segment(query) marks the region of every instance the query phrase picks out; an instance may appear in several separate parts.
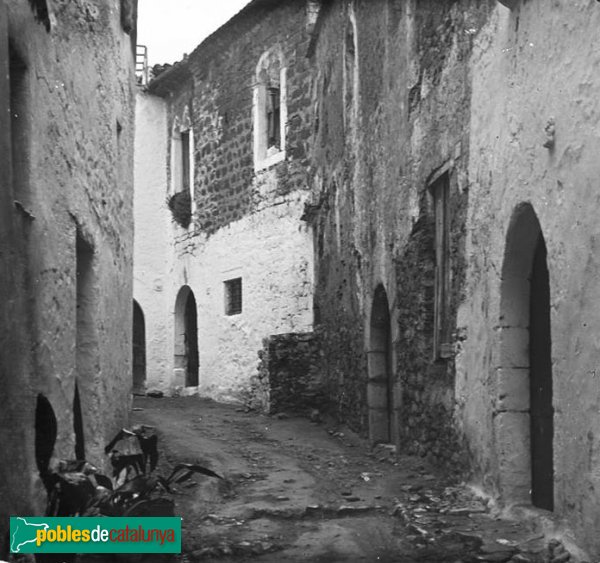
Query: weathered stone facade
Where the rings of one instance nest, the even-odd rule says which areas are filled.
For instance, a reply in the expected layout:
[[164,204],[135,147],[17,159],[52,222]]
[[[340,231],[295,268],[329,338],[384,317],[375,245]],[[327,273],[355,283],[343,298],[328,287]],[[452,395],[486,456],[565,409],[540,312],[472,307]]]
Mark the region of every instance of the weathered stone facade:
[[250,394],[249,406],[273,414],[299,413],[305,416],[315,410],[326,412],[331,409],[322,362],[321,344],[317,335],[312,332],[275,335],[264,339],[263,348],[259,353],[260,359],[259,369]]
[[[318,77],[315,90],[319,116],[312,162],[318,261],[316,296],[331,381],[338,381],[339,413],[358,430],[372,429],[383,408],[392,419],[390,440],[398,440],[404,449],[458,462],[454,425],[454,361],[451,353],[442,358],[434,354],[435,214],[432,187],[442,177],[448,182],[449,239],[448,244],[450,270],[447,292],[446,322],[452,326],[463,286],[465,221],[468,202],[467,176],[471,88],[468,62],[474,39],[468,30],[481,28],[490,9],[491,2],[362,2],[339,2],[324,8],[314,46],[313,63]],[[388,304],[389,359],[378,356],[379,327],[374,322],[376,288]],[[387,363],[388,397],[382,397],[381,374],[374,374],[380,361]]]
[[[305,56],[310,38],[307,28],[309,13],[305,2],[257,0],[199,45],[193,53],[152,80],[146,93],[140,93],[136,164],[136,258],[134,294],[145,314],[148,353],[146,386],[170,391],[186,387],[215,399],[243,401],[249,390],[251,377],[257,374],[258,354],[265,336],[313,330],[313,260],[311,228],[301,219],[308,194],[308,159],[311,128],[310,68]],[[272,126],[272,146],[266,146],[266,102],[276,104],[279,123]],[[174,197],[189,214],[191,223],[175,223],[165,199],[175,208]],[[229,309],[231,282],[241,284],[241,311]],[[183,196],[191,194],[189,205]]]
[[376,441],[395,441],[400,448],[472,471],[473,479],[504,504],[524,503],[553,511],[596,558],[598,553],[597,435],[599,390],[596,377],[597,269],[595,256],[598,162],[594,154],[600,106],[594,93],[597,85],[598,47],[590,35],[600,19],[598,2],[486,1],[338,1],[323,3],[310,51],[316,80],[313,92],[316,112],[311,170],[310,217],[315,230],[316,320],[323,337],[329,382],[334,386],[339,415]]
[[133,49],[135,30],[124,31],[121,24],[121,1],[28,2],[1,0],[0,7],[0,138],[1,218],[0,237],[1,338],[0,373],[2,404],[0,411],[0,441],[5,459],[0,465],[0,558],[5,558],[8,515],[42,514],[47,498],[39,474],[52,456],[69,459],[84,457],[102,468],[104,460],[103,448],[114,432],[127,422],[131,384],[132,246],[132,212],[133,84]]
[[529,337],[533,319],[528,307],[536,295],[530,286],[535,238],[541,234],[546,245],[549,286],[548,310],[552,350],[547,353],[551,371],[551,404],[553,424],[553,479],[554,509],[584,541],[594,560],[600,555],[600,542],[597,532],[600,512],[598,446],[600,387],[595,373],[599,350],[596,334],[599,321],[597,243],[599,227],[595,214],[599,204],[597,186],[600,169],[596,153],[600,106],[597,96],[598,76],[592,70],[600,65],[598,37],[587,35],[600,24],[600,4],[585,0],[547,4],[532,0],[515,3],[513,11],[498,5],[479,34],[471,63],[473,78],[471,106],[469,176],[471,185],[465,253],[468,259],[463,302],[459,308],[457,326],[464,338],[457,359],[457,411],[484,483],[510,502],[524,502],[532,487],[530,426],[535,388],[528,383],[533,367]]
[[[342,0],[276,3],[257,0],[199,47],[188,59],[158,77],[146,95],[161,113],[158,126],[170,137],[160,148],[162,198],[177,191],[184,174],[173,138],[194,147],[192,225],[187,229],[168,225],[160,247],[161,279],[140,273],[140,300],[167,313],[166,336],[155,339],[171,357],[177,344],[170,315],[182,284],[192,288],[197,300],[201,392],[217,398],[245,398],[256,373],[256,352],[266,338],[256,395],[280,408],[291,409],[284,390],[310,389],[311,401],[330,405],[335,415],[376,442],[387,442],[466,473],[502,504],[522,504],[553,511],[560,526],[566,526],[594,557],[600,556],[597,435],[600,388],[596,385],[597,265],[596,183],[599,173],[594,152],[600,109],[595,93],[600,62],[594,32],[600,22],[600,5],[595,1],[489,0]],[[285,98],[284,150],[266,151],[256,141],[263,125],[254,112],[275,91]],[[249,288],[257,306],[246,318],[223,315],[223,282],[237,277],[254,280]],[[166,387],[182,383],[175,360],[148,379]],[[314,253],[314,337],[286,334],[312,332],[312,254]],[[169,220],[166,207],[153,215],[152,225],[163,225]],[[287,279],[285,284],[274,288],[272,279]],[[280,60],[287,61],[284,80]]]

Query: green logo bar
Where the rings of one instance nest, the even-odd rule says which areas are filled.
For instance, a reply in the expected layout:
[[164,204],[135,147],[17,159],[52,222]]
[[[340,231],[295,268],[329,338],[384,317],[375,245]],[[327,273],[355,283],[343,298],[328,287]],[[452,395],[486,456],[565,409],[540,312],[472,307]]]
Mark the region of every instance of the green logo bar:
[[10,548],[12,553],[34,554],[41,553],[181,553],[181,518],[177,517],[10,517]]

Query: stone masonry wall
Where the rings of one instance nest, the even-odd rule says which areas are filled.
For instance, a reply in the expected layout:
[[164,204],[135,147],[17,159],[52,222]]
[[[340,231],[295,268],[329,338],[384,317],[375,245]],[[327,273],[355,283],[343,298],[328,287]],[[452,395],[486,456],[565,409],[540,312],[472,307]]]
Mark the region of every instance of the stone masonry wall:
[[[169,130],[175,117],[182,114],[184,106],[188,105],[193,125],[195,150],[194,196],[196,208],[195,228],[209,235],[252,212],[260,202],[261,185],[265,175],[276,174],[278,195],[284,195],[298,189],[305,189],[310,127],[310,70],[305,56],[308,44],[308,36],[305,29],[306,9],[304,2],[294,2],[287,0],[274,9],[271,4],[263,2],[244,11],[206,40],[189,57],[187,63],[192,78],[190,88],[179,88],[172,98],[170,115]],[[255,177],[253,155],[253,115],[252,102],[256,68],[262,53],[276,46],[281,47],[287,72],[287,103],[288,123],[286,141],[287,159],[273,170]]]
[[[4,534],[9,515],[43,513],[46,499],[35,458],[36,405],[41,394],[47,399],[57,421],[57,437],[52,454],[60,458],[75,458],[74,394],[77,383],[81,400],[85,455],[93,464],[104,466],[103,448],[110,436],[127,422],[131,384],[132,230],[133,59],[131,37],[121,29],[119,1],[79,1],[49,3],[48,19],[32,10],[31,3],[12,0],[0,1],[0,120],[0,169],[3,217],[0,244],[1,287],[2,291],[0,382],[4,393],[0,417],[0,443],[6,459],[0,466],[0,558],[4,558]],[[77,242],[79,237],[79,268],[83,276],[77,276]],[[41,419],[40,429],[47,432],[48,419]]]
[[[468,201],[467,152],[470,99],[470,75],[467,63],[474,36],[485,22],[492,2],[463,1],[450,3],[385,1],[347,3],[335,2],[324,15],[313,59],[321,81],[314,98],[320,109],[313,164],[313,198],[316,209],[317,284],[316,295],[331,384],[336,387],[339,413],[357,428],[367,431],[367,352],[369,348],[371,305],[375,288],[383,283],[390,305],[393,375],[395,382],[396,436],[403,450],[429,455],[440,462],[463,462],[455,444],[461,439],[454,434],[454,360],[433,361],[434,212],[429,183],[445,170],[449,179],[450,253],[450,288],[449,321],[452,325],[463,293],[465,220]],[[355,54],[348,50],[349,24],[355,19]]]
[[309,414],[315,409],[323,411],[329,407],[329,399],[324,393],[321,346],[318,337],[313,333],[293,333],[272,336],[264,339],[263,348],[259,353],[259,365],[258,374],[253,384],[253,389],[248,401],[251,406],[258,407],[269,413],[298,413],[304,415]]

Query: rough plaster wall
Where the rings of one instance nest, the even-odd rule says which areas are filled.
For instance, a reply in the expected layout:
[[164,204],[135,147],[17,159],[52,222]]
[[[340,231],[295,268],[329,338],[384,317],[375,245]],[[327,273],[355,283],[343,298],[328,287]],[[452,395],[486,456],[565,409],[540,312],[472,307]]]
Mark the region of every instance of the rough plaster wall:
[[[199,379],[199,394],[219,400],[241,400],[249,388],[251,377],[256,374],[259,352],[264,337],[276,334],[294,332],[306,332],[312,330],[312,237],[306,226],[300,221],[304,198],[301,193],[294,193],[230,225],[201,242],[197,240],[198,252],[176,262],[172,275],[174,282],[172,304],[181,285],[189,285],[194,292],[198,309],[198,333],[200,366]],[[241,315],[225,316],[224,281],[242,276],[243,309]]]
[[[600,554],[598,489],[600,476],[598,449],[600,389],[597,373],[600,345],[597,338],[600,315],[596,304],[600,297],[597,281],[599,268],[597,247],[600,230],[596,211],[599,207],[597,141],[600,112],[597,95],[599,84],[600,49],[596,32],[600,23],[600,6],[591,0],[545,2],[530,0],[512,12],[498,5],[490,24],[479,34],[473,62],[473,91],[469,173],[472,183],[467,242],[468,270],[465,302],[459,314],[459,323],[468,335],[458,362],[457,392],[463,399],[461,416],[484,481],[491,490],[498,484],[498,467],[494,452],[494,436],[491,415],[496,395],[497,335],[500,283],[505,240],[511,214],[518,203],[529,200],[538,216],[547,245],[550,276],[554,405],[555,510],[566,517],[596,557]],[[551,151],[543,147],[545,122],[551,117],[556,119],[556,145]]]
[[[1,328],[17,335],[28,332],[30,343],[26,357],[12,365],[3,365],[1,380],[21,380],[13,398],[7,395],[3,410],[21,430],[3,438],[2,448],[9,455],[18,450],[16,465],[2,479],[2,514],[40,512],[46,501],[34,462],[34,412],[37,393],[43,393],[50,400],[59,423],[55,456],[74,458],[72,410],[75,376],[79,381],[88,460],[100,466],[104,466],[103,448],[109,436],[127,421],[131,370],[132,185],[133,101],[133,65],[130,38],[121,30],[118,1],[53,3],[53,28],[49,34],[34,18],[27,2],[8,1],[9,32],[15,48],[27,66],[24,94],[23,130],[29,142],[28,157],[19,164],[12,194],[36,219],[18,218],[23,228],[17,240],[2,239],[3,249],[19,248],[25,266],[24,283],[14,286],[5,295],[14,295],[16,306],[26,299],[26,307]],[[95,250],[93,291],[95,323],[93,360],[87,373],[76,373],[75,354],[76,327],[75,266],[76,225]],[[123,129],[117,135],[117,119]],[[12,384],[2,384],[10,392]]]
[[166,204],[167,192],[167,105],[162,98],[139,92],[136,99],[135,171],[134,222],[135,226],[134,267],[134,296],[144,312],[146,331],[146,388],[161,387],[169,384],[172,372],[172,349],[168,344],[168,319],[173,306],[169,300],[171,283],[167,276],[172,248],[168,238],[173,229]]

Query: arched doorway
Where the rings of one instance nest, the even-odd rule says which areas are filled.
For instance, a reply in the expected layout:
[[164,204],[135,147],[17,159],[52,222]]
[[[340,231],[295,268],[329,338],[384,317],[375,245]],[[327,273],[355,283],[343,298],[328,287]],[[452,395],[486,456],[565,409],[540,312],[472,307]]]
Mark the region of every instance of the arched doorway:
[[183,286],[180,290],[176,299],[175,314],[175,361],[176,379],[178,379],[187,387],[198,386],[199,361],[198,345],[197,322],[197,307],[195,298],[193,292],[189,286]]
[[369,436],[372,443],[390,443],[394,439],[393,416],[393,378],[391,356],[391,326],[388,299],[383,285],[379,285],[375,290],[371,313],[368,358],[368,383],[367,394],[369,417]]
[[500,348],[497,385],[498,389],[496,419],[496,430],[500,468],[500,483],[503,495],[507,501],[531,502],[534,506],[548,510],[554,509],[553,428],[553,408],[550,309],[550,289],[546,246],[539,222],[532,206],[526,202],[515,209],[509,228],[502,272],[499,335]]
[[145,327],[145,321],[143,312],[139,304],[134,299],[133,306],[133,330],[132,347],[133,383],[133,394],[142,394],[145,392],[146,370],[146,350]]
[[50,402],[43,394],[38,394],[36,403],[35,420],[35,452],[36,464],[42,480],[48,489],[52,485],[48,480],[50,463],[54,449],[57,436],[57,422],[55,414]]

